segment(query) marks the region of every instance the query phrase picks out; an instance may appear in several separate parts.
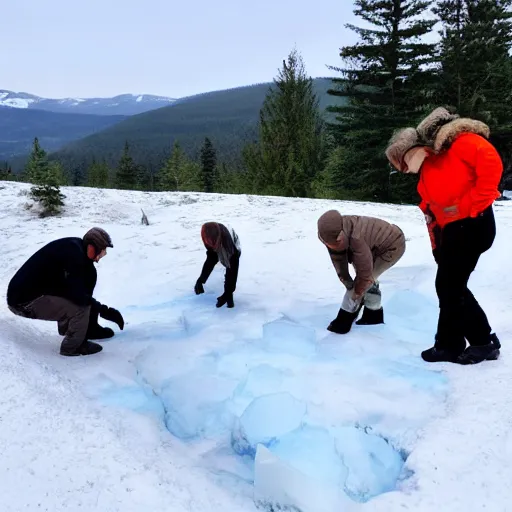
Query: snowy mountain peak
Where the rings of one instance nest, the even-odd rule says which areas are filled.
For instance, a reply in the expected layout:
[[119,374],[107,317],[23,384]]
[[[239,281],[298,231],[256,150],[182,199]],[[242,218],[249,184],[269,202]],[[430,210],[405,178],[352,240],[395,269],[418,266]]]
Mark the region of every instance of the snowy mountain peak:
[[152,110],[173,104],[177,99],[167,97],[144,94],[123,94],[110,98],[64,98],[58,99],[44,98],[24,92],[16,92],[0,89],[0,107],[6,107],[24,109],[34,109],[65,113],[77,113],[103,115],[133,115]]

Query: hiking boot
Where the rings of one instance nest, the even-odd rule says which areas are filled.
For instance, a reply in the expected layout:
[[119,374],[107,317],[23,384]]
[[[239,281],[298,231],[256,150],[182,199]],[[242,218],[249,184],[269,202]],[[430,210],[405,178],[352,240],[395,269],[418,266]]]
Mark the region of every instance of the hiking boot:
[[384,316],[382,307],[376,310],[372,310],[364,306],[362,317],[355,323],[358,325],[375,325],[384,323]]
[[451,351],[445,349],[437,348],[435,346],[422,352],[421,356],[424,361],[432,363],[435,362],[448,362],[455,363],[460,355],[459,353],[455,353]]
[[62,349],[61,347],[60,355],[65,356],[70,356],[91,355],[100,352],[103,348],[102,346],[96,343],[92,342],[86,340],[82,345],[76,349],[72,350]]
[[488,344],[479,346],[475,345],[469,347],[458,357],[457,363],[464,365],[477,364],[487,360],[495,360],[499,359],[501,344],[495,333],[493,333],[490,338],[490,342]]
[[86,337],[89,340],[98,340],[111,338],[114,336],[114,332],[111,328],[103,327],[98,324],[92,324],[94,325],[89,325]]

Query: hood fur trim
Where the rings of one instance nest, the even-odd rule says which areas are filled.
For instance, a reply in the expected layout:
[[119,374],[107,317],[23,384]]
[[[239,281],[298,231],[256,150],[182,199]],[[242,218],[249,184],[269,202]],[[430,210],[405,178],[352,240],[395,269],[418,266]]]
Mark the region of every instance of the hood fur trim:
[[490,135],[490,129],[488,125],[480,121],[468,118],[458,118],[446,124],[439,129],[434,141],[434,151],[438,153],[449,148],[456,138],[463,133],[474,133],[488,139]]
[[415,128],[409,127],[396,132],[391,139],[388,147],[385,152],[386,156],[391,164],[398,170],[401,171],[403,164],[403,157],[408,151],[414,147],[424,145],[419,136]]
[[433,145],[435,139],[439,130],[444,125],[459,118],[459,116],[451,113],[444,107],[439,107],[434,110],[426,117],[420,123],[416,128],[420,137],[429,145]]

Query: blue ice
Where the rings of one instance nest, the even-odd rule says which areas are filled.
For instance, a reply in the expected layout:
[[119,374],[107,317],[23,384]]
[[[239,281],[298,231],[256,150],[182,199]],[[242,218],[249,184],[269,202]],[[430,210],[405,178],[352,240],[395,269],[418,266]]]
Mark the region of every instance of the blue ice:
[[[411,342],[420,343],[420,317],[434,305],[425,298],[406,293],[404,297],[393,296],[389,302],[388,318],[400,309],[401,318],[381,328],[377,338],[373,330],[354,329],[355,336],[332,337],[332,347],[316,340],[317,314],[327,316],[329,307],[317,311],[312,303],[309,312],[306,304],[296,320],[285,317],[263,324],[261,337],[257,322],[253,322],[249,333],[247,320],[234,318],[221,326],[212,305],[202,308],[201,298],[185,298],[149,307],[148,314],[168,315],[163,327],[148,326],[148,333],[140,333],[145,343],[153,339],[149,353],[137,358],[137,368],[155,390],[129,385],[103,390],[102,402],[158,416],[172,435],[188,442],[210,440],[207,461],[212,472],[227,485],[253,485],[264,498],[283,506],[294,506],[303,511],[347,511],[347,500],[354,505],[393,489],[404,472],[404,456],[383,438],[345,423],[359,421],[370,426],[379,424],[379,431],[391,439],[401,439],[402,430],[420,428],[431,413],[418,408],[418,414],[403,420],[400,411],[415,401],[441,402],[448,381],[444,374],[426,367],[417,356],[412,356]],[[417,330],[417,334],[402,341],[395,336],[398,327],[408,334]],[[216,337],[205,342],[198,334],[209,329]],[[169,345],[164,340],[177,340]],[[226,343],[219,333],[231,341]]]
[[235,424],[232,435],[232,444],[234,451],[240,455],[249,455],[254,458],[256,452],[256,446],[260,443],[268,446],[277,439],[299,427],[307,411],[306,404],[286,392],[262,396],[257,398],[252,401]]
[[336,429],[333,433],[335,437],[336,448],[349,472],[345,484],[345,490],[350,497],[357,501],[367,501],[371,498],[380,494],[394,489],[404,466],[404,459],[386,440],[379,436],[354,427],[343,427]]
[[230,429],[234,418],[228,409],[227,404],[237,383],[230,379],[214,374],[205,374],[195,371],[168,379],[163,383],[160,396],[165,408],[165,421],[167,429],[176,437],[186,440],[192,440],[199,437],[211,437],[222,433]]
[[285,318],[263,324],[263,342],[265,349],[271,352],[279,352],[307,358],[312,357],[316,354],[316,333],[314,329],[291,321]]

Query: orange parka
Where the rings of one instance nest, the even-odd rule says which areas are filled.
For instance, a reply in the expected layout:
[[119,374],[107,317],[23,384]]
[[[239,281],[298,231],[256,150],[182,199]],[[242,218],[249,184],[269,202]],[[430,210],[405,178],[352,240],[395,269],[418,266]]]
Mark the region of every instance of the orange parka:
[[483,136],[478,133],[478,126],[483,123],[474,122],[475,131],[467,131],[470,120],[458,119],[449,123],[439,131],[435,141],[436,153],[426,158],[421,169],[418,191],[422,200],[420,206],[426,217],[433,249],[439,245],[439,234],[446,224],[469,217],[477,217],[500,196],[498,189],[503,170],[502,160],[493,145]]

